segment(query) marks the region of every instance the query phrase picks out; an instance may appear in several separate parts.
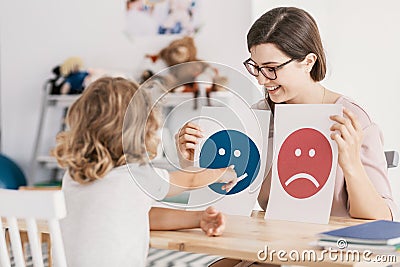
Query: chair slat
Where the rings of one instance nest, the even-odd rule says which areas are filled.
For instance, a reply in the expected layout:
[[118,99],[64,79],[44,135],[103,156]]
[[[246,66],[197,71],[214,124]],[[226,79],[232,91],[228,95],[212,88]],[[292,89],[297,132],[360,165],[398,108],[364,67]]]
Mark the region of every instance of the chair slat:
[[33,262],[33,266],[36,267],[43,267],[43,261],[41,245],[39,239],[39,237],[37,225],[35,219],[31,218],[27,219],[26,219],[28,234],[29,241]]
[[[5,232],[3,228],[4,227],[0,227],[0,266],[5,267],[9,267],[11,266],[8,252],[7,247],[7,243],[5,237]],[[1,222],[1,216],[0,218],[0,224]]]
[[20,235],[17,221],[16,217],[7,217],[7,221],[9,228],[10,238],[12,251],[14,258],[16,266],[17,267],[26,267],[22,248]]
[[59,222],[57,219],[50,219],[52,220],[48,220],[48,223],[51,237],[52,255],[53,255],[52,259],[55,266],[60,267],[65,267],[67,266],[63,242]]
[[[51,237],[47,242],[49,247],[52,247],[54,258],[52,266],[63,267],[67,267],[61,231],[60,230],[59,220],[66,216],[66,208],[63,191],[49,191],[43,190],[27,191],[0,189],[0,203],[5,203],[5,205],[0,205],[0,218],[7,218],[7,222],[0,221],[2,226],[8,227],[7,236],[5,236],[3,228],[1,228],[0,236],[0,265],[3,267],[9,267],[12,261],[7,248],[7,243],[11,244],[12,255],[14,256],[15,267],[22,267],[26,266],[24,251],[21,243],[27,244],[29,242],[33,265],[36,267],[43,267],[42,235],[38,233],[43,228],[46,237]],[[51,261],[50,252],[49,250],[49,262]]]

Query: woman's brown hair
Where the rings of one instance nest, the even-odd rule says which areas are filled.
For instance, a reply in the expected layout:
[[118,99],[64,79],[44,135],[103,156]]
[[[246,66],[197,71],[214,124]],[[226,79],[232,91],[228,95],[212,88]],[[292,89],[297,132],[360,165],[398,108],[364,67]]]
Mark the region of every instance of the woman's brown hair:
[[[304,10],[294,7],[278,7],[267,12],[257,19],[251,27],[247,35],[247,44],[249,52],[252,47],[262,44],[270,43],[273,44],[287,56],[302,61],[309,53],[313,53],[318,57],[310,72],[311,77],[315,82],[323,80],[326,74],[326,59],[318,27],[312,16]],[[269,99],[267,91],[265,99],[273,112],[275,103]]]
[[303,60],[308,53],[313,53],[318,57],[310,73],[313,81],[320,81],[325,78],[326,70],[326,59],[319,31],[316,22],[310,14],[301,9],[293,7],[279,7],[271,10],[264,14],[254,22],[247,35],[247,40],[248,50],[257,45],[269,43],[276,45],[279,49],[289,57],[299,60]]

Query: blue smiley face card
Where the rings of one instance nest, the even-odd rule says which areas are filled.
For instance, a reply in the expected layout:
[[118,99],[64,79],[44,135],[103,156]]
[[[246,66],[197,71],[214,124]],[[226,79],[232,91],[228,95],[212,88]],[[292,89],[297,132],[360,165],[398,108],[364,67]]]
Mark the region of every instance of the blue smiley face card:
[[231,190],[225,191],[223,188],[224,183],[215,182],[207,187],[191,191],[188,205],[188,209],[202,209],[211,205],[228,214],[249,216],[256,202],[259,191],[266,172],[268,144],[268,137],[271,113],[267,110],[256,110],[244,107],[235,107],[235,110],[225,107],[203,107],[201,113],[198,123],[204,132],[195,152],[195,166],[202,168],[208,168],[215,169],[233,166],[238,178],[237,183]]

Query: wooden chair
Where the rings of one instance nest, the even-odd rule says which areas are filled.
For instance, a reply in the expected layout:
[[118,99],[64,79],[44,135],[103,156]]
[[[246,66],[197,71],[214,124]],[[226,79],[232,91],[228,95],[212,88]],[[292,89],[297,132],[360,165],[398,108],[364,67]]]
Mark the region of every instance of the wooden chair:
[[[60,229],[59,220],[66,216],[66,209],[63,191],[50,191],[46,190],[42,191],[37,190],[33,191],[25,191],[0,189],[0,217],[4,223],[6,218],[6,229],[8,230],[12,250],[16,267],[25,266],[25,263],[21,240],[20,230],[27,230],[30,248],[34,267],[43,267],[43,261],[40,236],[39,231],[41,225],[47,224],[49,233],[51,240],[51,249],[52,259],[54,266],[61,267],[67,266],[61,232]],[[11,266],[5,236],[4,225],[0,229],[0,266],[7,267]]]

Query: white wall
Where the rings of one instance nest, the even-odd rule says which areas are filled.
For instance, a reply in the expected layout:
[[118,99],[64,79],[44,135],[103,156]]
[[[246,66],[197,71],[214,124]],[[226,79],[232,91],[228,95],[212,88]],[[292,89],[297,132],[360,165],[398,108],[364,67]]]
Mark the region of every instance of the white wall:
[[[372,118],[381,128],[385,137],[385,150],[394,149],[400,151],[400,125],[399,121],[400,111],[399,101],[400,97],[400,28],[400,17],[398,13],[400,2],[393,0],[370,1],[356,0],[340,0],[332,1],[310,0],[285,0],[275,1],[253,0],[252,14],[254,20],[269,9],[278,6],[295,6],[306,9],[316,20],[320,29],[328,60],[328,74],[323,84],[330,89],[351,97],[366,109]],[[389,170],[395,200],[400,204],[400,168]]]
[[[44,81],[51,77],[51,69],[70,56],[80,56],[88,67],[111,69],[130,73],[134,73],[142,62],[144,53],[155,53],[170,42],[171,38],[136,40],[130,42],[122,32],[125,24],[125,1],[66,0],[14,1],[0,0],[0,20],[1,89],[2,151],[17,162],[27,174],[33,146],[33,139],[36,132],[39,118],[40,100]],[[199,58],[218,62],[244,71],[241,63],[247,55],[245,36],[251,21],[251,7],[248,1],[224,1],[203,0],[202,7],[205,24],[201,31],[196,37]]]
[[[2,126],[1,148],[2,152],[14,159],[27,173],[39,117],[40,99],[43,82],[50,77],[51,69],[68,57],[74,55],[82,57],[86,66],[106,68],[128,72],[134,72],[139,64],[143,62],[143,53],[156,52],[171,40],[167,38],[154,40],[136,40],[132,43],[121,33],[124,26],[124,1],[69,0],[12,1],[0,0],[0,36],[1,96],[0,103]],[[196,36],[199,58],[224,63],[243,72],[242,61],[248,56],[245,39],[247,31],[253,20],[274,5],[294,5],[306,8],[318,20],[328,57],[329,71],[328,76],[324,83],[327,87],[352,97],[365,106],[372,117],[381,127],[385,136],[385,148],[400,150],[400,125],[397,118],[400,114],[400,107],[397,103],[400,98],[400,78],[398,65],[400,61],[400,31],[397,27],[400,23],[400,17],[397,13],[400,5],[396,0],[369,1],[353,0],[319,1],[321,0],[275,1],[255,0],[249,1],[203,0],[203,10],[205,21],[203,31]],[[400,200],[400,167],[390,172],[396,199]],[[253,98],[252,92],[247,93],[243,90],[243,95]]]

